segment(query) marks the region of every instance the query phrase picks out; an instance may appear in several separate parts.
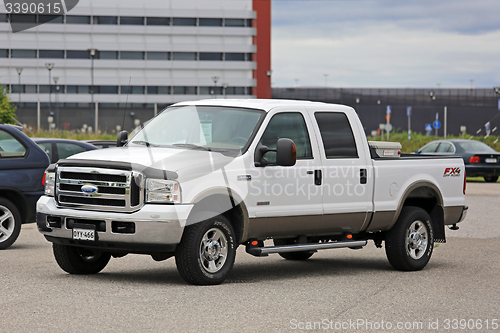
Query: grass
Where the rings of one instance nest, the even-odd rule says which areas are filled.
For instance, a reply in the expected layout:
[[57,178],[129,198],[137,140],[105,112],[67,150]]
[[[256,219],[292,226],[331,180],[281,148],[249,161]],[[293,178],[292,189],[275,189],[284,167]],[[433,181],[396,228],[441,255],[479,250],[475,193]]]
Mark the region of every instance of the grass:
[[30,137],[60,138],[78,140],[117,140],[117,134],[99,133],[83,133],[80,131],[76,131],[56,130],[52,131],[38,130],[27,132],[25,129],[25,133]]

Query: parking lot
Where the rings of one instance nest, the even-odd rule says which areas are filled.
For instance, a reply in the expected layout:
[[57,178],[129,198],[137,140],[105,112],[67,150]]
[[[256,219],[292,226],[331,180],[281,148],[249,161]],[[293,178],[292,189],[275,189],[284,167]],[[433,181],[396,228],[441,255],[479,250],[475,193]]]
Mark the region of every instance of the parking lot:
[[392,269],[387,260],[383,249],[376,249],[372,242],[362,250],[343,249],[320,251],[306,262],[288,262],[275,255],[264,258],[256,258],[246,254],[243,247],[239,248],[234,268],[227,282],[219,286],[202,287],[187,285],[178,274],[173,259],[158,263],[146,256],[132,255],[112,260],[102,273],[90,276],[68,275],[59,268],[52,255],[51,245],[38,232],[35,224],[24,225],[18,240],[10,249],[0,252],[0,332],[116,332],[196,332],[207,331],[230,332],[336,331],[355,332],[403,331],[407,332],[444,331],[500,331],[498,304],[500,304],[500,238],[499,207],[500,184],[469,183],[467,193],[468,216],[458,232],[447,230],[448,242],[437,246],[429,265],[421,272],[399,272]]

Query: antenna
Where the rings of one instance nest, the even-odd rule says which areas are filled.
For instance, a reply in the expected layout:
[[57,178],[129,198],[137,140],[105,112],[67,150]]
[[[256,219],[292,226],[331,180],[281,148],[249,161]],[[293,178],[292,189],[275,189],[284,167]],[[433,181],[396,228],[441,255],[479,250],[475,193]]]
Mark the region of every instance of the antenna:
[[124,130],[125,121],[127,108],[128,106],[128,98],[130,93],[131,87],[131,76],[129,79],[129,84],[128,88],[129,88],[127,93],[125,109],[124,110],[124,115],[122,125],[122,130]]

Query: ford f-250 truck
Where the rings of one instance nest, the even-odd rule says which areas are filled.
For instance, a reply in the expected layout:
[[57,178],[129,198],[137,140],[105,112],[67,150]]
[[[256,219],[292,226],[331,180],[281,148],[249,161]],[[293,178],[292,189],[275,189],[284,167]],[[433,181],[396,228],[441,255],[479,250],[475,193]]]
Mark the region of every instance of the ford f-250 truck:
[[[430,259],[435,242],[445,242],[445,226],[455,229],[466,215],[464,166],[461,158],[413,155],[403,156],[391,146],[370,146],[356,112],[347,106],[301,101],[269,100],[211,100],[179,103],[167,108],[130,139],[124,131],[117,136],[120,147],[83,153],[59,162],[47,171],[45,193],[37,203],[37,223],[40,232],[52,243],[56,261],[63,270],[72,274],[88,274],[100,272],[112,257],[121,257],[129,253],[148,254],[158,261],[174,256],[179,273],[188,283],[205,285],[223,283],[233,266],[237,247],[244,244],[248,253],[261,257],[275,252],[290,260],[307,260],[316,250],[332,248],[361,248],[371,239],[378,248],[385,242],[386,254],[392,266],[399,270],[410,271],[423,269]],[[268,239],[274,240],[274,247],[263,243]]]

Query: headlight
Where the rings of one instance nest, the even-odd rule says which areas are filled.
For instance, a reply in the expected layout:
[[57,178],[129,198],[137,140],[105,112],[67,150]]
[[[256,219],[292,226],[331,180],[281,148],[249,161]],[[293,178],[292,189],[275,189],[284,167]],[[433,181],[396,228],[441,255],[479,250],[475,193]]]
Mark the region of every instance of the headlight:
[[148,179],[146,185],[146,202],[155,203],[181,203],[181,192],[179,183],[175,181],[171,180]]
[[42,183],[44,186],[45,195],[50,196],[54,196],[55,192],[55,173],[51,172],[45,172],[44,176],[43,177]]

